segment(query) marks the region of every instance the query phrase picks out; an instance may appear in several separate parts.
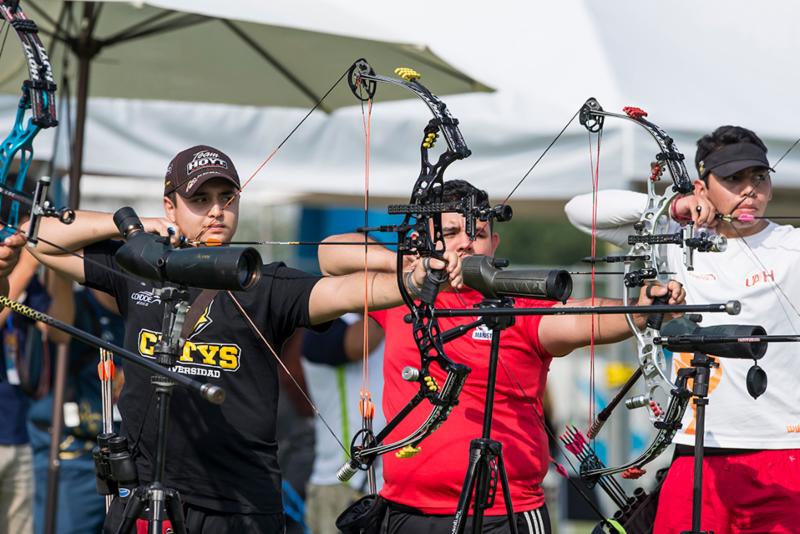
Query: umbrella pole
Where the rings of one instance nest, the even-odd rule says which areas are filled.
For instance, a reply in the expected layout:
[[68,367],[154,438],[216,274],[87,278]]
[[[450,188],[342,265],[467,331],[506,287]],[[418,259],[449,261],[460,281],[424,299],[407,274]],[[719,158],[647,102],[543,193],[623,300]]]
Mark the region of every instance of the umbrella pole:
[[81,25],[82,29],[77,44],[73,49],[78,58],[77,94],[76,119],[71,161],[70,176],[69,206],[74,209],[79,208],[80,198],[80,181],[82,173],[82,165],[84,142],[85,124],[88,101],[88,90],[91,60],[96,53],[92,51],[92,47],[94,24],[93,18],[94,2],[87,2],[83,7],[83,15]]
[[63,406],[65,391],[65,386],[68,370],[68,343],[58,343],[56,351],[56,370],[54,380],[52,413],[50,433],[50,445],[48,457],[48,463],[45,518],[44,530],[45,534],[52,534],[56,531],[60,461],[60,445],[64,427],[63,412]]
[[82,165],[86,111],[87,103],[89,70],[90,62],[88,58],[80,57],[79,62],[77,103],[75,136],[73,142],[70,175],[69,206],[73,209],[79,208],[80,194],[80,180],[82,173]]

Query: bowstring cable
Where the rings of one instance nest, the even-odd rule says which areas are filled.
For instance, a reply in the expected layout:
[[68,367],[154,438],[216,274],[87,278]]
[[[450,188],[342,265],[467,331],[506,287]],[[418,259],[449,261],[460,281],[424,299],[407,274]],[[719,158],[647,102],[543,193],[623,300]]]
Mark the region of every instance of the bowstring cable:
[[[592,137],[589,133],[589,150],[590,168],[592,187],[592,221],[591,244],[591,254],[593,258],[597,256],[597,215],[599,184],[600,152],[602,133],[602,128],[597,135],[597,152],[596,159],[593,155]],[[590,351],[589,404],[589,426],[591,426],[595,412],[595,339],[597,327],[599,324],[599,318],[597,318],[598,324],[596,325],[596,316],[591,316]],[[596,263],[592,261],[591,270],[591,281],[590,285],[591,301],[591,306],[595,307],[596,289]]]
[[[291,130],[263,161],[258,165],[232,197],[226,202],[222,209],[223,212],[232,203],[239,198],[242,192],[247,186],[273,158],[285,144],[304,123],[311,115],[315,111],[319,108],[324,101],[350,72],[350,66],[331,86],[307,112],[303,117]],[[193,241],[197,243],[209,228],[211,223],[209,222],[203,226],[198,234],[194,237]]]
[[[366,430],[371,434],[373,426],[373,421],[375,410],[370,389],[369,364],[370,349],[369,344],[369,296],[368,233],[364,233],[364,256],[363,289],[364,297],[362,322],[363,320],[362,339],[362,375],[360,392],[359,409],[362,420],[362,428]],[[361,98],[362,125],[364,132],[365,145],[364,150],[364,227],[369,228],[369,204],[371,153],[371,117],[373,101],[369,96],[366,105]],[[377,483],[375,477],[374,464],[370,464],[367,474],[369,490],[372,494],[377,493]],[[359,90],[363,89],[359,81]]]
[[560,138],[571,124],[578,116],[580,112],[580,108],[569,120],[555,137],[543,151],[510,192],[502,203],[502,205],[506,205],[510,198],[532,172],[544,157]]
[[285,363],[281,359],[277,352],[267,340],[258,327],[235,296],[232,291],[225,291],[235,306],[257,337],[272,355],[278,364],[282,368],[315,413],[323,423],[331,435],[349,458],[349,451],[321,413],[319,409],[289,370]]
[[800,145],[800,138],[798,138],[779,158],[772,166],[773,169],[777,167],[777,166],[799,143]]

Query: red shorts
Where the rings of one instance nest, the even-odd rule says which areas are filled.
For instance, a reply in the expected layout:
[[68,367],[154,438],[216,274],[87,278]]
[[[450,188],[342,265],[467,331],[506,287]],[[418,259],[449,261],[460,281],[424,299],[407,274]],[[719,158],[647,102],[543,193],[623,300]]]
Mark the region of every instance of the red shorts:
[[[704,457],[701,530],[718,534],[734,534],[795,533],[800,532],[800,449],[755,451],[751,453]],[[691,455],[675,458],[661,489],[655,525],[654,534],[677,534],[691,530],[692,512],[693,466],[694,459]]]

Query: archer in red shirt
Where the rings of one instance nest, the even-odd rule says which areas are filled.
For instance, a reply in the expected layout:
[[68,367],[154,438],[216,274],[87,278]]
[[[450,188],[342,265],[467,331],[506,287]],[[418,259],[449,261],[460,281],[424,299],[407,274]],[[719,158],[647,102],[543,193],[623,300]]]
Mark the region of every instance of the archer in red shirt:
[[[590,344],[594,325],[594,343],[613,343],[630,337],[631,331],[623,315],[517,316],[514,326],[502,332],[491,438],[501,442],[519,532],[551,532],[541,484],[546,473],[549,454],[543,419],[542,402],[550,361]],[[467,467],[470,440],[481,435],[491,330],[477,328],[446,345],[447,354],[456,362],[468,365],[472,370],[461,393],[459,403],[442,426],[421,443],[419,455],[401,459],[392,454],[384,455],[382,496],[389,501],[389,515],[381,531],[387,533],[449,533]],[[419,365],[419,357],[410,326],[402,320],[408,309],[399,307],[369,315],[385,329],[383,410],[387,420],[391,419],[415,393],[418,386],[402,380],[401,371],[406,365]],[[444,213],[441,218],[446,249],[461,256],[476,254],[493,256],[501,238],[487,222],[478,221],[474,241],[467,236],[465,217],[456,213]],[[319,259],[323,274],[338,275],[364,270],[364,246],[331,246],[319,248]],[[442,288],[436,300],[436,308],[468,308],[483,299],[477,291]],[[477,203],[489,207],[488,194],[461,179],[444,183],[443,202],[456,202],[474,193]],[[504,498],[499,486],[494,504],[485,514],[484,531],[508,532]],[[366,258],[370,271],[396,272],[396,253],[384,248],[370,245]],[[422,422],[430,407],[420,405],[400,423],[387,440],[407,435]],[[666,287],[656,287],[650,292],[655,296],[669,295],[669,304],[682,303],[685,294],[680,284],[673,281]],[[462,317],[438,320],[443,331],[475,319]],[[531,307],[563,305],[529,299],[516,299],[518,306]],[[327,238],[328,242],[356,242],[363,239],[361,235],[347,234]],[[594,298],[595,305],[620,305],[620,300]],[[642,288],[638,304],[647,305],[653,303]],[[565,306],[589,306],[589,299],[569,301]],[[430,370],[437,380],[445,379],[433,365]],[[636,318],[644,325],[646,316]]]

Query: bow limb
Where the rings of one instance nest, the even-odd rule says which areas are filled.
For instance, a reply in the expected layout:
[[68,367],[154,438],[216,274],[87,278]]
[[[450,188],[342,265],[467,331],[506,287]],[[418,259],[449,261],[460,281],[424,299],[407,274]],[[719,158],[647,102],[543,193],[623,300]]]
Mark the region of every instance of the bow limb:
[[[33,156],[33,140],[42,129],[54,127],[58,124],[55,99],[56,85],[47,51],[38,36],[38,28],[34,21],[28,18],[17,1],[0,0],[0,14],[6,26],[13,29],[21,45],[28,71],[28,79],[22,83],[22,92],[12,128],[3,141],[0,153],[0,211],[6,213],[4,226],[0,231],[0,240],[15,232],[25,216],[21,209],[22,204],[30,208],[30,222],[27,237],[29,244],[35,246],[40,216],[57,217],[67,225],[74,219],[74,212],[68,209],[56,210],[46,198],[50,182],[50,177],[39,179],[33,196],[23,190]],[[18,161],[17,177],[10,183],[9,178],[14,161]]]

